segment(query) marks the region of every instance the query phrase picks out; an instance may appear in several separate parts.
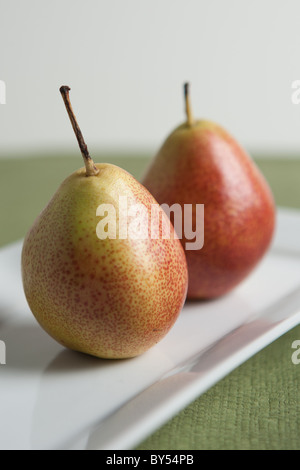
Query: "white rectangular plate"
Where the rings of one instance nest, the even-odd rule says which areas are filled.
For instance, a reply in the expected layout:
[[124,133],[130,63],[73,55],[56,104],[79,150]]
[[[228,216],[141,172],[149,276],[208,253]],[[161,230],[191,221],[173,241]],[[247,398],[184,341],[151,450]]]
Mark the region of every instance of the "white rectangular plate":
[[300,212],[280,209],[278,213],[277,229],[272,248],[254,272],[230,295],[216,301],[187,303],[174,327],[163,341],[143,355],[134,359],[113,361],[97,359],[64,349],[48,336],[36,322],[28,308],[23,292],[20,273],[21,241],[0,250],[0,339],[6,344],[6,364],[0,365],[0,449],[132,449],[143,439],[240,364],[300,322]]

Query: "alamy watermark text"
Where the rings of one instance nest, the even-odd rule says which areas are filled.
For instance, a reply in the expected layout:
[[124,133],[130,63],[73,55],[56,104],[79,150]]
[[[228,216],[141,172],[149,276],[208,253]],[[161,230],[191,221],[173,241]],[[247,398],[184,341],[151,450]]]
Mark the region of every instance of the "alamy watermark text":
[[[111,239],[131,239],[136,240],[157,239],[165,239],[176,238],[185,240],[185,250],[200,250],[204,244],[204,204],[183,204],[185,205],[175,204],[169,207],[166,203],[161,205],[155,204],[151,204],[151,210],[141,203],[130,205],[126,196],[119,196],[118,211],[113,204],[100,204],[96,211],[96,217],[102,217],[96,227],[96,232],[97,236],[100,240]],[[175,232],[174,237],[171,221],[172,220]]]
[[6,363],[6,345],[4,341],[0,340],[0,365],[5,365]]
[[295,350],[291,357],[292,362],[296,365],[300,364],[300,340],[296,340],[294,341],[293,342],[291,346],[293,350],[294,348]]
[[6,104],[6,83],[2,80],[0,80],[0,104]]

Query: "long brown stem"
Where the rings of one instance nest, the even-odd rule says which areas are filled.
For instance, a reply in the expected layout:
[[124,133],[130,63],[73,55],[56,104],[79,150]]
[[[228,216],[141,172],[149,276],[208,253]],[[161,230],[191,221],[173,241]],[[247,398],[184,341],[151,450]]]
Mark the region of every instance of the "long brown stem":
[[191,109],[189,95],[189,83],[185,83],[184,86],[184,90],[185,106],[187,118],[187,122],[189,126],[192,126],[194,124],[194,120],[193,115]]
[[90,156],[87,146],[85,142],[79,126],[72,108],[69,96],[70,87],[66,86],[60,86],[60,92],[64,101],[71,123],[79,145],[84,161],[86,169],[86,176],[95,176],[99,173],[99,169],[96,167],[94,162]]

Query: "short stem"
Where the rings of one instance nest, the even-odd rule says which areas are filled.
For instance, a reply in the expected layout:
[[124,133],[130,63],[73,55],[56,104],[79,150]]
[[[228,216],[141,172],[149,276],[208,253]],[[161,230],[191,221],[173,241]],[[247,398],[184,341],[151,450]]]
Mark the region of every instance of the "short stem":
[[185,83],[184,86],[185,107],[186,110],[187,120],[188,125],[191,126],[194,124],[194,120],[193,115],[191,110],[189,94],[189,83]]
[[66,86],[62,86],[60,89],[60,92],[64,101],[71,123],[79,145],[84,161],[86,169],[86,176],[96,176],[99,172],[98,168],[95,166],[94,162],[90,156],[87,146],[85,143],[84,139],[72,108],[69,96],[70,87]]

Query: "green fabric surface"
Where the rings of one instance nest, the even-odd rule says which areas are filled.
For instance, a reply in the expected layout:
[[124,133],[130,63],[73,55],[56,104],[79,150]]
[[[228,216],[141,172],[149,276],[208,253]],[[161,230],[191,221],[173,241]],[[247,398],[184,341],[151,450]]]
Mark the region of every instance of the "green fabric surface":
[[157,450],[294,450],[300,450],[300,403],[299,388],[300,366],[292,363],[291,357],[293,350],[291,346],[294,340],[300,339],[300,326],[297,326],[240,366],[177,415],[160,429],[139,445],[138,449]]
[[[278,449],[300,450],[300,403],[299,388],[300,366],[292,363],[291,358],[293,351],[291,347],[293,341],[300,340],[300,327],[299,325],[240,366],[208,391],[197,399],[139,445],[137,449],[166,450],[232,449]],[[22,238],[33,222],[37,215],[44,207],[65,177],[82,165],[78,154],[62,156],[51,155],[40,158],[22,158],[0,159],[0,246]],[[296,208],[300,208],[300,188],[299,184],[300,160],[286,158],[282,159],[260,158],[257,163],[269,182],[274,194],[277,205]],[[94,156],[95,161],[107,161],[123,167],[139,179],[148,165],[149,157],[144,155],[128,156],[101,155],[101,159]]]

